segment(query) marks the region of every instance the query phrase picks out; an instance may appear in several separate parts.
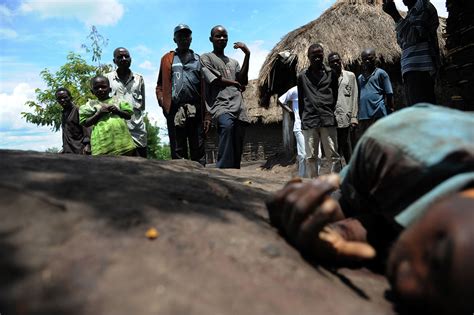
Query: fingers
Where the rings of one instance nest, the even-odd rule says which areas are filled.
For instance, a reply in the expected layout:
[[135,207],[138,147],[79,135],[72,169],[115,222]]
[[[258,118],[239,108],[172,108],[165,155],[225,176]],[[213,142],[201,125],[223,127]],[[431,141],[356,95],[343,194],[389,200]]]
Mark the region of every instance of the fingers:
[[295,190],[300,188],[304,185],[300,182],[295,183],[289,183],[282,189],[276,192],[273,198],[266,202],[267,208],[269,212],[270,221],[273,225],[279,229],[281,229],[282,219],[281,217],[283,210],[285,202],[286,196]]
[[294,178],[287,183],[285,187],[276,193],[273,199],[267,202],[267,206],[271,223],[284,233],[286,237],[300,249],[311,246],[321,229],[328,223],[343,219],[344,216],[338,202],[330,198],[329,194],[339,186],[339,176],[335,175],[331,175],[322,178],[303,183],[301,178]]
[[308,183],[306,189],[303,189],[290,193],[287,197],[282,217],[287,234],[291,237],[296,237],[301,224],[307,218],[309,214],[313,213],[313,219],[317,218],[322,220],[325,222],[330,213],[326,212],[322,213],[323,208],[323,204],[329,193],[333,191],[336,187],[329,182],[317,179]]
[[210,122],[206,121],[204,124],[204,134],[205,134],[207,135],[210,129]]
[[319,179],[328,183],[336,188],[339,188],[340,186],[340,177],[338,174],[332,173],[330,174],[319,176]]
[[339,256],[352,259],[362,260],[371,259],[376,256],[376,251],[372,246],[367,243],[354,241],[348,241],[343,238],[336,230],[328,226],[326,226],[318,235],[320,240],[326,242],[335,252]]
[[233,47],[235,48],[233,49],[241,49],[245,54],[250,53],[249,49],[248,48],[245,43],[241,42],[235,42]]
[[322,250],[320,245],[318,247],[318,238],[317,236],[324,226],[332,222],[344,219],[344,216],[337,201],[328,197],[320,206],[301,222],[299,228],[294,230],[294,242],[299,248],[314,251]]

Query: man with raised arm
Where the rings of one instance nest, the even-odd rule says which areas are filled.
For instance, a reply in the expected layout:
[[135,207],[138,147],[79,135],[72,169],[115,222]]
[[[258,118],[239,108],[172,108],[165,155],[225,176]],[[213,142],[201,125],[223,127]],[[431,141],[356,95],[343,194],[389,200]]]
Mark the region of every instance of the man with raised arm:
[[227,31],[223,26],[219,25],[212,28],[209,40],[212,42],[214,51],[201,55],[202,71],[205,82],[205,94],[206,106],[212,117],[216,121],[219,139],[218,144],[218,154],[216,166],[219,168],[240,168],[241,157],[243,152],[244,130],[245,126],[248,122],[248,119],[243,99],[242,93],[248,82],[248,71],[249,67],[250,51],[244,43],[240,42],[234,43],[234,49],[239,49],[246,55],[241,69],[237,61],[225,55],[224,50],[227,47],[228,37]]

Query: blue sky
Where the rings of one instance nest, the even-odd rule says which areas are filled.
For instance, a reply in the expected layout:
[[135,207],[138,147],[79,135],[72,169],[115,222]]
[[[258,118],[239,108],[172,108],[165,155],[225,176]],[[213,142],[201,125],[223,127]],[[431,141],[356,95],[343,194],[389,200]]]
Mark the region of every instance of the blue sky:
[[[154,90],[161,56],[166,52],[175,48],[172,38],[173,28],[179,23],[187,23],[193,29],[193,42],[191,48],[198,53],[209,52],[212,47],[208,39],[210,28],[220,23],[228,29],[230,42],[244,41],[251,49],[250,78],[256,78],[266,55],[286,33],[315,19],[336,1],[332,0],[277,0],[273,1],[255,0],[228,1],[206,0],[175,1],[169,0],[19,0],[0,0],[0,149],[43,150],[52,147],[61,147],[61,132],[53,133],[50,128],[26,123],[20,116],[21,112],[27,110],[23,103],[34,98],[34,89],[45,87],[38,74],[45,68],[55,71],[66,61],[67,54],[72,51],[80,54],[90,61],[90,55],[80,48],[82,43],[88,43],[86,37],[89,33],[91,25],[95,25],[103,36],[110,39],[103,52],[102,62],[112,63],[112,52],[116,47],[123,46],[129,49],[132,56],[132,70],[144,75],[146,87],[146,106],[150,117],[164,128],[165,122],[154,96]],[[239,60],[243,59],[242,52],[233,50],[230,44],[226,53]],[[443,0],[433,0],[440,14],[446,16]],[[405,9],[400,0],[396,0],[400,8]]]

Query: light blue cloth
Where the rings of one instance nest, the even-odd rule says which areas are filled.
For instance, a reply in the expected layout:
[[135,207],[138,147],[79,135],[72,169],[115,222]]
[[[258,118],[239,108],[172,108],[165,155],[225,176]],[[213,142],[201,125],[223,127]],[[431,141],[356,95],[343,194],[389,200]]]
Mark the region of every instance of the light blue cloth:
[[453,191],[453,189],[463,189],[463,183],[467,184],[474,171],[474,113],[461,111],[428,104],[419,104],[408,108],[404,109],[379,120],[369,128],[359,141],[349,163],[341,173],[341,205],[345,214],[349,216],[363,216],[367,223],[374,217],[383,218],[399,225],[408,226],[420,217],[433,200]]
[[402,226],[406,227],[416,222],[426,211],[431,206],[448,195],[460,191],[467,186],[474,185],[474,172],[470,172],[457,175],[443,182],[428,193],[423,196],[394,218]]
[[361,74],[358,79],[360,90],[359,112],[358,116],[359,120],[365,120],[373,118],[379,118],[387,115],[387,112],[385,100],[386,95],[393,94],[393,91],[389,76],[383,69],[376,68],[370,76],[366,78]]

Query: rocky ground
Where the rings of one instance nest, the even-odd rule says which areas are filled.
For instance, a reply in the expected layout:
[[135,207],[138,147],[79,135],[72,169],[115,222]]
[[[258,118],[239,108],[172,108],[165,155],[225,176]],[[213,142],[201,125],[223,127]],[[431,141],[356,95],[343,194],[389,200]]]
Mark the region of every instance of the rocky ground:
[[[392,306],[384,297],[388,286],[384,277],[365,269],[344,269],[331,270],[311,265],[283,240],[268,223],[264,200],[295,173],[294,166],[277,166],[263,170],[260,163],[247,163],[242,170],[220,170],[188,161],[152,161],[128,157],[81,157],[19,151],[0,151],[0,311],[1,315],[28,314],[307,314],[393,314]],[[152,241],[144,233],[153,226],[160,235]]]

